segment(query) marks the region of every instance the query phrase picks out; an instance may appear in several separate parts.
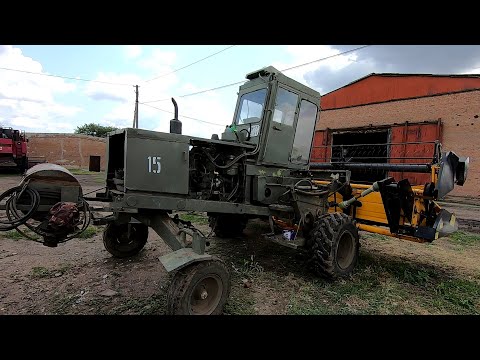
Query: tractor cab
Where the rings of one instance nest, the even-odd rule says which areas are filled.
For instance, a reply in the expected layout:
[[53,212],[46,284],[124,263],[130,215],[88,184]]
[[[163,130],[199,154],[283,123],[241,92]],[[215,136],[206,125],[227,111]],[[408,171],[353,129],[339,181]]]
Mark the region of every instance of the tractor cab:
[[256,161],[257,165],[269,165],[294,169],[307,169],[316,121],[319,113],[320,94],[296,81],[285,76],[280,71],[270,66],[245,75],[249,81],[240,86],[235,113],[232,124],[228,126],[222,136],[222,140],[255,144],[258,149]]

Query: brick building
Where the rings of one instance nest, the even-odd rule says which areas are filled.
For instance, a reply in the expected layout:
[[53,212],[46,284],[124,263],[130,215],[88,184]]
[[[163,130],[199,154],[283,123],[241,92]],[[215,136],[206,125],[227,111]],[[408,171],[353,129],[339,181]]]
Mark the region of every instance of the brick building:
[[[435,141],[440,141],[444,150],[452,150],[460,156],[470,156],[470,166],[466,184],[451,191],[450,196],[480,197],[480,189],[478,182],[480,175],[480,148],[477,142],[480,138],[480,75],[371,74],[322,96],[321,103],[322,112],[317,122],[312,155],[312,162],[329,162],[339,148],[344,149],[341,145],[366,144],[376,144],[370,147],[369,155],[374,154],[379,158],[362,159],[363,162],[427,163],[433,157],[435,149]],[[428,181],[429,174],[403,174],[390,172],[387,176],[405,177],[415,184],[422,184]],[[388,160],[388,158],[398,158],[398,160]]]
[[[106,164],[106,140],[103,138],[77,134],[53,133],[31,133],[27,135],[28,141],[28,157],[39,157],[44,158],[47,162],[56,164],[70,168],[81,168],[88,169],[91,159],[96,162],[100,156],[100,169],[104,171]],[[91,157],[97,157],[96,159]]]

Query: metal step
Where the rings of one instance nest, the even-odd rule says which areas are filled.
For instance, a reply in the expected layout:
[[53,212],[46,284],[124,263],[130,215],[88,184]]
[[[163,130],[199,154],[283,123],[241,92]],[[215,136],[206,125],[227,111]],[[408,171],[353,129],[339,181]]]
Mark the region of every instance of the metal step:
[[301,236],[296,235],[298,236],[293,240],[287,240],[281,235],[283,234],[274,234],[268,233],[270,234],[263,234],[264,238],[271,241],[281,245],[284,246],[291,248],[296,249],[299,247],[303,247],[305,244],[305,238]]

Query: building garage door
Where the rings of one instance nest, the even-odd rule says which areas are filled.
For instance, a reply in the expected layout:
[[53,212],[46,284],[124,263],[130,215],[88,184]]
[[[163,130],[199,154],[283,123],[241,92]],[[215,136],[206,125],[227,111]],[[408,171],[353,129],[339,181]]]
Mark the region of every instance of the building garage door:
[[[441,121],[431,123],[415,124],[406,123],[401,125],[392,126],[391,131],[390,159],[389,163],[430,163],[436,152],[435,141],[441,142],[442,128]],[[431,181],[431,174],[426,174],[394,172],[390,172],[389,176],[395,177],[396,181],[407,177],[412,185],[422,185]]]
[[[418,123],[407,123],[365,128],[331,129],[316,131],[311,154],[311,162],[315,163],[344,161],[368,163],[430,163],[434,157],[437,147],[436,142],[441,142],[442,136],[442,126],[440,120]],[[367,169],[357,170],[352,172],[352,180],[362,182],[370,182],[382,179],[388,176],[394,177],[397,181],[406,178],[414,185],[421,185],[430,181],[430,174],[391,172]]]

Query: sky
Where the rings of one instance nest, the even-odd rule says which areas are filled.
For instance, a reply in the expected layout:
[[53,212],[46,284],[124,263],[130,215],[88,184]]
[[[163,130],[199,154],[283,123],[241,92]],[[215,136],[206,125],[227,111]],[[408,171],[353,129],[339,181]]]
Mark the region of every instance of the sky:
[[[371,73],[480,74],[480,45],[373,45],[351,52],[343,53],[363,45],[227,45],[43,45],[0,45],[0,126],[11,127],[28,132],[71,133],[79,126],[90,123],[119,127],[132,127],[135,101],[135,85],[139,85],[139,127],[143,129],[168,132],[173,113],[172,96],[177,101],[184,134],[208,138],[214,133],[219,134],[232,122],[239,84],[195,95],[190,94],[246,80],[245,74],[270,65],[280,70],[307,63],[313,63],[283,72],[288,76],[318,91],[323,95]],[[45,75],[56,75],[72,78],[68,79]],[[312,62],[327,57],[331,57],[325,60]],[[21,70],[27,73],[5,69]]]

